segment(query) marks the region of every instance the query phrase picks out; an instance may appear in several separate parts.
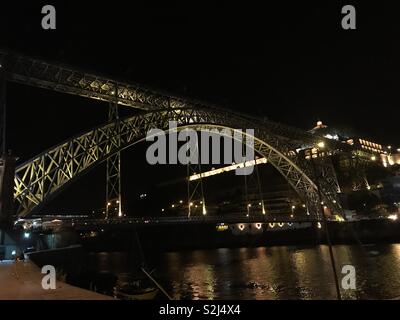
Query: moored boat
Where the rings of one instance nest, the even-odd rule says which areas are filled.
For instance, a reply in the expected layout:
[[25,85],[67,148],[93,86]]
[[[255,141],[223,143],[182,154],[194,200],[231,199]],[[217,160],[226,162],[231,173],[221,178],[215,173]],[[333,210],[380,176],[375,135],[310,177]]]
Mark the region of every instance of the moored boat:
[[160,290],[152,284],[147,278],[137,277],[131,274],[119,274],[118,279],[114,288],[114,296],[116,299],[129,300],[154,300]]

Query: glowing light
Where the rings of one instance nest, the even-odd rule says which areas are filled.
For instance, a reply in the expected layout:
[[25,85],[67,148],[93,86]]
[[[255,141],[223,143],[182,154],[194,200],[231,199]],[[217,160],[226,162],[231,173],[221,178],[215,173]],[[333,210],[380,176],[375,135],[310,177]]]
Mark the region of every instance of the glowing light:
[[242,231],[243,231],[245,227],[244,224],[241,224],[237,227]]
[[170,206],[173,208],[176,206],[173,204]]
[[278,223],[278,225],[281,229],[284,225],[284,223]]
[[376,156],[371,156],[371,160],[374,161],[376,161]]
[[333,140],[338,140],[339,139],[338,135],[334,135],[328,134],[324,136],[327,138]]
[[275,223],[270,223],[268,224],[270,228],[274,228],[275,227]]
[[107,206],[110,206],[112,204],[109,202],[108,201]]
[[292,219],[294,217],[292,213],[290,216]]
[[336,221],[340,222],[344,222],[345,220],[342,216],[336,215],[335,218]]
[[25,232],[24,235],[24,237],[25,239],[29,239],[30,237],[30,233]]
[[322,141],[320,142],[318,142],[317,146],[320,148],[324,148],[325,147],[325,143]]
[[234,164],[234,163],[230,166],[225,167],[216,169],[199,174],[195,174],[189,177],[189,181],[192,181],[197,180],[201,178],[204,178],[230,171],[235,170],[239,168],[249,167],[260,164],[264,163],[268,163],[266,158],[260,158],[258,159],[249,161],[237,164]]
[[166,210],[163,208],[160,210],[163,212]]
[[260,202],[259,205],[260,206],[263,204]]
[[228,225],[224,225],[223,223],[219,225],[217,225],[217,228],[216,226],[217,231],[226,231],[228,229]]
[[320,229],[322,228],[322,226],[320,222],[317,223],[317,228]]
[[389,219],[393,221],[396,221],[398,218],[397,214],[392,214],[394,215],[389,215],[388,218]]
[[181,200],[178,202],[181,204],[184,202]]
[[251,206],[251,204],[246,205],[250,208]]
[[13,250],[11,254],[14,256],[16,255],[16,250]]
[[193,202],[190,202],[189,205],[190,207],[193,206]]
[[257,229],[261,229],[262,225],[261,223],[256,223],[256,225],[255,225]]

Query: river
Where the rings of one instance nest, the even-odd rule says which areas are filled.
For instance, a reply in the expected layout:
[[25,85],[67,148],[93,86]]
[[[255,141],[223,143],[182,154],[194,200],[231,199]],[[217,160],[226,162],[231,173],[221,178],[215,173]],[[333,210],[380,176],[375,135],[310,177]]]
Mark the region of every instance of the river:
[[[201,250],[170,252],[158,254],[151,258],[151,265],[156,268],[155,276],[174,299],[333,299],[337,298],[329,255],[328,247],[324,245],[319,246],[286,246],[228,249]],[[343,265],[354,265],[356,272],[356,290],[341,290],[343,299],[391,299],[400,296],[400,244],[385,244],[383,245],[335,245],[333,249],[340,280],[343,276],[341,272]],[[120,252],[108,253],[102,252],[91,254],[91,264],[99,274],[113,274],[130,271],[128,260],[126,253]]]

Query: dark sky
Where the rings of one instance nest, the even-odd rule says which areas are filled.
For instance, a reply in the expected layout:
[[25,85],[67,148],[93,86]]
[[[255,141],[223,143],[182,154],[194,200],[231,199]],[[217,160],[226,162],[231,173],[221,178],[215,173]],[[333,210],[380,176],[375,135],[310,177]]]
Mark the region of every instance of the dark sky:
[[[400,21],[394,2],[383,1],[368,3],[333,1],[283,1],[278,4],[268,1],[215,1],[208,3],[204,1],[157,2],[149,1],[52,1],[14,1],[10,4],[0,1],[0,46],[38,57],[58,61],[102,73],[206,101],[307,129],[313,127],[318,117],[331,126],[348,128],[384,144],[400,145],[399,129]],[[105,120],[106,104],[11,84],[8,94],[10,113],[8,126],[9,144],[21,156],[32,155],[77,133]],[[57,9],[57,30],[46,31],[41,28],[41,6],[52,3]],[[347,31],[341,28],[341,7],[346,4],[354,4],[357,11],[357,30]]]
[[[127,1],[70,1],[13,1],[12,6],[1,2],[1,45],[29,54],[81,66],[86,69],[117,76],[155,87],[222,104],[228,107],[265,115],[273,119],[305,128],[310,128],[318,117],[333,125],[350,126],[383,142],[397,143],[396,134],[398,114],[398,83],[400,67],[400,20],[395,6],[385,2],[356,4],[357,14],[357,31],[346,31],[341,28],[341,6],[349,2],[333,1],[296,1],[279,4],[251,2],[214,1],[210,3],[186,1],[177,2]],[[57,31],[45,31],[41,29],[41,5],[53,3],[57,10]]]

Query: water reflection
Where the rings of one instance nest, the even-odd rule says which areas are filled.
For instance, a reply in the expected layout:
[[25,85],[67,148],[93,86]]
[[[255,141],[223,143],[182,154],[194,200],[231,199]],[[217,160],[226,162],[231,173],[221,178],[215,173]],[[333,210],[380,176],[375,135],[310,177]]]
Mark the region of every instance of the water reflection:
[[[151,256],[152,263],[157,269],[156,276],[175,299],[336,299],[336,294],[328,247],[323,245],[307,247],[288,246],[232,249],[200,250],[164,253]],[[390,299],[400,296],[400,280],[398,276],[400,271],[400,243],[389,245],[358,245],[354,246],[342,245],[333,246],[339,278],[343,276],[341,272],[343,266],[350,264],[356,268],[356,290],[341,290],[342,298],[347,299]],[[98,253],[91,256],[91,263],[99,273],[113,273],[132,271],[131,260],[126,253]]]
[[[336,299],[336,294],[328,248],[324,246],[309,247],[281,246],[282,247],[205,250],[165,254],[159,270],[160,274],[167,280],[175,298],[182,299]],[[356,266],[356,290],[340,290],[344,299],[386,299],[400,296],[400,281],[398,277],[400,269],[400,244],[367,247],[361,246],[334,246],[334,252],[339,278],[343,276],[341,272],[342,266],[349,264]]]

